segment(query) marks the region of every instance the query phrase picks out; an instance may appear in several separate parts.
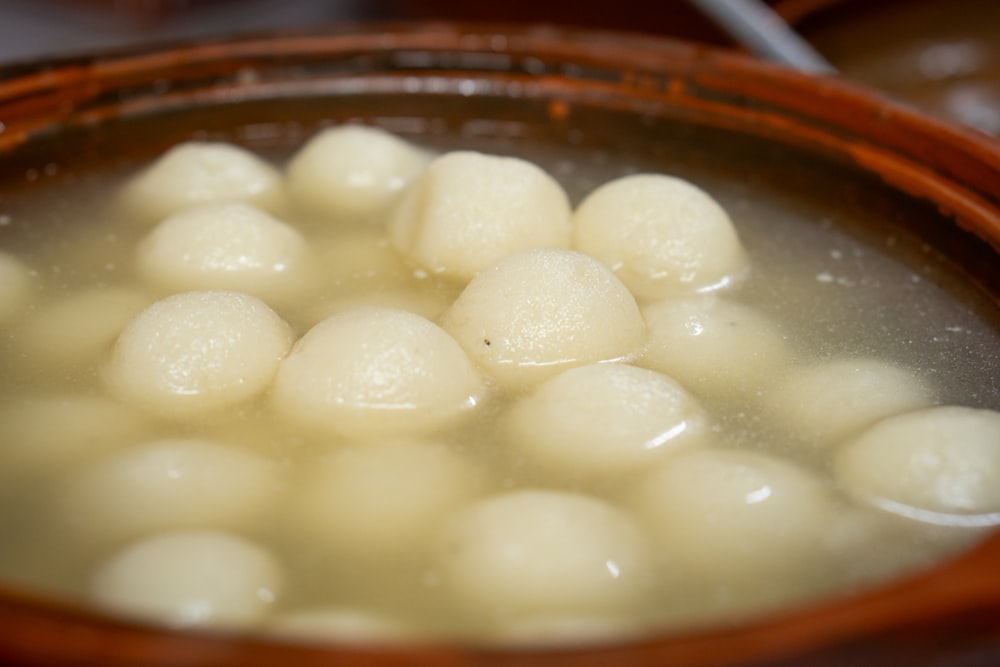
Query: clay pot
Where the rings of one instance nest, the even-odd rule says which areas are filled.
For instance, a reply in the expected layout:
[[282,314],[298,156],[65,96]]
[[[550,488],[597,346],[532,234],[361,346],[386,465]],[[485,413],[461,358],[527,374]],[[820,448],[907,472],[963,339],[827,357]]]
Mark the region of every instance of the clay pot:
[[[539,28],[428,24],[333,28],[320,33],[249,38],[5,68],[0,73],[0,197],[58,185],[60,178],[135,165],[178,141],[195,137],[233,140],[263,151],[285,151],[321,124],[351,119],[381,124],[407,135],[490,139],[518,146],[537,144],[651,157],[724,178],[747,180],[764,196],[780,196],[864,231],[874,217],[901,233],[931,244],[955,266],[963,283],[995,305],[1000,293],[1000,143],[920,115],[840,80],[806,77],[739,56],[694,45],[632,35]],[[0,594],[0,663],[22,665],[298,665],[490,665],[559,666],[666,665],[694,667],[771,664],[935,665],[969,660],[1000,664],[1000,536],[992,537],[961,558],[887,586],[753,623],[600,648],[527,652],[448,646],[372,649],[308,646],[217,634],[169,631],[110,619],[86,610],[8,589]],[[1000,329],[1000,310],[987,308],[982,315]],[[48,176],[47,164],[59,164],[59,175]]]
[[957,0],[948,4],[930,0],[773,0],[771,5],[847,77],[878,89],[935,115],[1000,137],[1000,21],[1000,6],[989,0]]

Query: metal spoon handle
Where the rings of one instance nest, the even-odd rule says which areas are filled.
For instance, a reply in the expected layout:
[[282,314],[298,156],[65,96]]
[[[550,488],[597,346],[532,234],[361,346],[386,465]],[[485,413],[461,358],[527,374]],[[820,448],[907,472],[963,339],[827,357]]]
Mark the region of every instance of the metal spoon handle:
[[700,10],[714,20],[723,30],[751,52],[766,59],[806,72],[828,74],[836,72],[835,68],[826,60],[807,42],[791,29],[783,19],[760,0],[691,0]]

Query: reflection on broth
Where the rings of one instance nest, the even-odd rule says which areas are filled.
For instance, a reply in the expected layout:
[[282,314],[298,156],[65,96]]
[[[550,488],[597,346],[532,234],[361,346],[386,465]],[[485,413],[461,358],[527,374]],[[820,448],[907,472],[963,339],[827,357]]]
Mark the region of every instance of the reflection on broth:
[[[112,205],[78,202],[96,224],[21,240],[18,252],[0,254],[0,323],[8,340],[2,351],[0,573],[9,581],[85,602],[105,611],[167,625],[236,628],[283,637],[370,642],[458,639],[507,645],[609,641],[714,623],[731,623],[873,584],[934,562],[984,536],[1000,512],[1000,413],[989,367],[964,373],[982,349],[995,349],[998,335],[946,290],[934,265],[914,271],[874,244],[776,202],[756,201],[752,184],[663,176],[601,155],[520,153],[534,162],[467,151],[435,153],[380,131],[346,125],[322,133],[292,158],[286,171],[234,145],[185,143],[117,188]],[[59,221],[39,196],[33,215]]]

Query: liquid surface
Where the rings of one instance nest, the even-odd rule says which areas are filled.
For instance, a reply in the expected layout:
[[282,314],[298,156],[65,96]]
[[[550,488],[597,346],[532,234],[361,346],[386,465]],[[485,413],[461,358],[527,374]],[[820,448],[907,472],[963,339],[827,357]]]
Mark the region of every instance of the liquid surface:
[[[687,577],[682,563],[717,559],[719,553],[670,556],[667,549],[651,545],[642,583],[629,601],[512,613],[501,602],[457,601],[448,591],[437,529],[415,537],[406,550],[387,550],[376,559],[299,528],[296,494],[318,467],[368,441],[307,433],[275,415],[266,394],[221,415],[179,421],[129,412],[112,438],[101,417],[100,440],[59,456],[68,464],[39,462],[17,452],[20,439],[66,441],[79,433],[33,434],[32,429],[51,429],[52,423],[3,428],[0,505],[0,573],[7,582],[86,603],[96,572],[111,556],[143,536],[143,527],[123,532],[94,522],[87,501],[67,502],[66,489],[76,488],[81,471],[103,456],[163,438],[205,439],[257,455],[275,468],[277,489],[252,517],[219,526],[268,549],[282,571],[282,591],[247,628],[316,639],[387,641],[456,638],[493,643],[571,643],[622,639],[662,630],[679,631],[708,624],[733,623],[826,596],[845,594],[929,565],[985,536],[983,528],[922,523],[854,501],[834,479],[828,454],[805,446],[787,427],[771,418],[763,388],[738,399],[709,391],[696,392],[714,438],[709,449],[751,457],[773,456],[815,481],[788,484],[830,498],[830,511],[803,518],[803,530],[817,535],[810,545],[776,544],[790,536],[764,533],[747,537],[780,553],[801,548],[812,557],[793,569],[768,570],[769,557],[752,552],[718,559],[722,579]],[[723,294],[776,322],[797,366],[839,359],[874,359],[911,371],[932,389],[931,403],[996,409],[1000,404],[995,355],[1000,336],[987,320],[987,303],[972,288],[963,287],[930,250],[901,233],[857,233],[792,198],[762,198],[755,178],[735,179],[694,162],[671,172],[704,188],[727,210],[748,252],[750,277]],[[4,225],[18,227],[9,247],[28,267],[35,286],[25,312],[30,316],[85,290],[135,289],[139,305],[161,297],[137,281],[134,248],[147,229],[115,213],[108,196],[119,185],[110,177],[106,182],[65,185],[55,206],[45,194],[0,211]],[[408,267],[378,230],[302,225],[311,249],[328,248],[318,296],[298,306],[272,305],[298,339],[325,316],[359,305],[399,305],[437,321],[463,286]],[[496,390],[470,416],[427,436],[470,472],[459,495],[470,503],[503,496],[524,503],[535,492],[571,493],[632,517],[637,502],[633,488],[646,472],[612,474],[584,480],[532,466],[505,439],[502,419],[525,392]],[[5,414],[23,416],[29,408],[55,397],[106,398],[106,354],[121,325],[112,327],[97,357],[56,363],[17,322],[5,326],[0,393]],[[628,173],[663,170],[656,159],[619,160],[599,150],[526,148],[516,141],[475,138],[475,148],[501,154],[516,153],[541,165],[565,187],[574,205],[597,186]],[[681,516],[663,520],[698,537],[712,511],[697,490],[666,482],[648,485],[655,506],[655,488],[677,489]],[[58,327],[70,342],[84,335],[85,316]],[[430,147],[441,151],[467,145],[469,137],[451,137]],[[386,485],[386,493],[429,493],[401,482]],[[137,309],[131,303],[106,311],[126,322]],[[764,562],[751,578],[741,574],[741,563]],[[559,511],[591,515],[591,505],[573,504]],[[633,539],[608,528],[618,544]],[[362,526],[358,533],[367,540],[376,530]],[[688,503],[702,514],[683,514]]]

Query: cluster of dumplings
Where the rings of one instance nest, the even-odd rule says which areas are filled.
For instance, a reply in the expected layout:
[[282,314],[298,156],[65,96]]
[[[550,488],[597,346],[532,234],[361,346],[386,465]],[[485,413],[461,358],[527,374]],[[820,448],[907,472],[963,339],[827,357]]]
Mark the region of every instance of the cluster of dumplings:
[[[322,131],[292,156],[284,170],[234,145],[195,142],[178,145],[123,185],[115,201],[128,252],[126,281],[41,299],[36,293],[38,271],[14,256],[0,253],[0,320],[19,361],[59,377],[79,368],[92,384],[7,401],[0,409],[3,468],[51,483],[49,523],[93,561],[78,587],[89,602],[108,612],[177,627],[250,629],[287,638],[372,643],[458,638],[509,645],[612,641],[767,611],[876,576],[848,569],[887,534],[909,540],[922,529],[960,543],[1000,522],[1000,412],[942,405],[930,380],[886,358],[817,358],[768,314],[739,300],[741,286],[754,278],[750,259],[727,212],[704,190],[667,174],[633,174],[604,183],[574,205],[554,177],[526,160],[467,151],[434,154],[378,129],[347,124]],[[740,423],[764,423],[749,435],[735,431]]]

